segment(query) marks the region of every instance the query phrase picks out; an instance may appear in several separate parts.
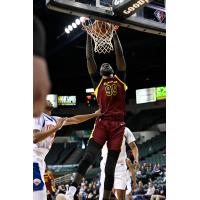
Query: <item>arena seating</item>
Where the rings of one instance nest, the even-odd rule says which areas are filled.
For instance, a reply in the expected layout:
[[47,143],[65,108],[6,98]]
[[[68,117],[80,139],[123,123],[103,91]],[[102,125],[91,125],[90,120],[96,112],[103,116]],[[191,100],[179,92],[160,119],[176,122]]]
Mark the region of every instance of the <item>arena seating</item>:
[[75,164],[79,163],[79,162],[82,157],[84,153],[84,150],[77,148],[78,149],[74,149],[76,150],[67,158],[63,164]]
[[51,150],[50,150],[45,159],[45,161],[47,165],[51,165],[55,164],[58,158],[60,153],[63,151],[64,147],[64,143],[53,143]]
[[77,147],[77,143],[68,143],[65,148],[64,143],[53,143],[52,147],[50,151],[47,155],[45,159],[47,165],[58,165],[63,164],[65,160],[69,157],[76,148]]
[[138,148],[140,153],[140,159],[142,160],[146,158],[148,156],[150,156],[158,152],[163,149],[165,149],[166,145],[166,133],[161,133],[160,135],[156,136],[150,140],[149,140],[146,142],[142,144],[138,144]]

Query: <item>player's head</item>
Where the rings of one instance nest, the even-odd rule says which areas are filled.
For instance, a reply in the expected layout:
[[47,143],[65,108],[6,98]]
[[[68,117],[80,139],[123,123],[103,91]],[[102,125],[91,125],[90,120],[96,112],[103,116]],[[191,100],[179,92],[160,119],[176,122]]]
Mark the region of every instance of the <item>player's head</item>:
[[103,76],[109,77],[110,75],[114,74],[114,70],[113,69],[109,63],[103,63],[100,68],[100,75]]
[[45,112],[50,115],[51,115],[51,111],[53,110],[53,106],[51,102],[48,100],[46,100],[45,107]]

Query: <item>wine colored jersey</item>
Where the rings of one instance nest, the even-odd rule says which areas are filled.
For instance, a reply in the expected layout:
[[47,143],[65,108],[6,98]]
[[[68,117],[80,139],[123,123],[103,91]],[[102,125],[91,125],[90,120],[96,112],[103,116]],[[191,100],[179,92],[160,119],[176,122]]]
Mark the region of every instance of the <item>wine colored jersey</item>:
[[125,83],[116,75],[115,75],[111,78],[103,79],[103,77],[100,81],[98,85],[95,90],[95,94],[97,98],[98,105],[101,110],[102,113],[104,113],[103,118],[106,119],[120,120],[124,120],[125,112],[125,99],[126,89],[127,87]]

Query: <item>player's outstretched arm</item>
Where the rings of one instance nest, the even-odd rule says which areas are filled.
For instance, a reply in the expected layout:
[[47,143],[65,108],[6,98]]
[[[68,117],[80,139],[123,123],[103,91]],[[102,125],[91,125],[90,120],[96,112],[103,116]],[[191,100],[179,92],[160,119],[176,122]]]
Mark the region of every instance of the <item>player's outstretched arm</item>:
[[113,34],[114,47],[115,51],[116,60],[116,64],[119,71],[126,71],[126,63],[124,57],[123,51],[120,40],[119,39],[116,31],[114,31]]
[[33,132],[33,143],[35,144],[39,142],[40,142],[53,134],[60,129],[61,129],[64,123],[65,118],[59,118],[58,122],[57,122],[56,126],[54,126],[50,129],[46,131],[42,132],[41,132],[38,130],[34,129]]
[[100,109],[95,112],[91,114],[79,115],[74,116],[69,118],[65,118],[64,125],[67,125],[78,124],[93,118],[101,116],[102,114],[100,110]]
[[86,48],[86,53],[87,65],[88,71],[90,75],[93,74],[95,74],[97,72],[97,68],[96,63],[94,57],[94,55],[92,43],[92,39],[90,35],[88,34],[87,33]]

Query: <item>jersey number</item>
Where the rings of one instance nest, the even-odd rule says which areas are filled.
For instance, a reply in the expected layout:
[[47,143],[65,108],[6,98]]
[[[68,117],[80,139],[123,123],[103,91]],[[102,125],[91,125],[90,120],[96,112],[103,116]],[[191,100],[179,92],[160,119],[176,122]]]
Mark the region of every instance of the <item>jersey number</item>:
[[109,96],[116,96],[117,94],[117,85],[115,84],[111,84],[113,85],[106,85],[105,87],[106,95]]

